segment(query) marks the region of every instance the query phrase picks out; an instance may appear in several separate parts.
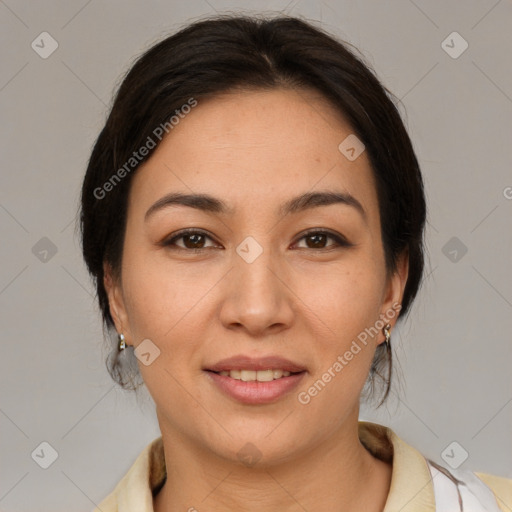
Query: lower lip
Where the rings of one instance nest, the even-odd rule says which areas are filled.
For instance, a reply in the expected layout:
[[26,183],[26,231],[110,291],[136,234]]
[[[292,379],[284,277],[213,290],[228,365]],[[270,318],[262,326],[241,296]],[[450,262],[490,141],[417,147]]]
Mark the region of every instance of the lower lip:
[[223,392],[241,403],[254,405],[259,404],[266,404],[275,402],[298,386],[303,377],[305,372],[294,374],[267,382],[263,382],[253,381],[247,382],[218,374],[207,370],[207,373],[212,380]]

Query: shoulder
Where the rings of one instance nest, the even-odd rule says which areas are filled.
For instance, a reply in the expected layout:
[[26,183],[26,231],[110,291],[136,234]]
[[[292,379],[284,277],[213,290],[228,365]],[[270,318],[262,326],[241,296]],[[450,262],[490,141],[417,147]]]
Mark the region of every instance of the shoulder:
[[475,475],[487,485],[492,491],[502,511],[509,512],[512,510],[512,479],[493,475],[484,473],[476,472]]
[[512,479],[460,469],[454,470],[443,467],[428,459],[421,453],[398,436],[391,428],[365,421],[359,421],[359,437],[362,444],[376,457],[392,464],[392,479],[385,512],[394,512],[398,509],[402,512],[431,512],[439,510],[459,510],[459,502],[463,503],[463,510],[482,510],[508,512],[512,512]]
[[384,512],[435,512],[435,499],[431,476],[427,462],[421,453],[397,436],[391,428],[367,421],[359,421],[359,439],[368,451],[375,457],[391,464],[392,472],[390,487],[387,500],[385,505]]
[[92,512],[118,512],[118,502],[117,498],[116,493],[113,492],[105,498],[101,502]]
[[138,456],[133,464],[111,493],[95,508],[93,512],[153,512],[153,493],[162,483],[166,476],[165,462],[162,437],[159,437],[146,446]]

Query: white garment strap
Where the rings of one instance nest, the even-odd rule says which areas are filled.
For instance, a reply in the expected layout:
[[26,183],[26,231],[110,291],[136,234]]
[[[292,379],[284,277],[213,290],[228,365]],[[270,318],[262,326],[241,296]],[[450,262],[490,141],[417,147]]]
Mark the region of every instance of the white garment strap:
[[427,459],[427,463],[431,474],[433,483],[436,507],[436,512],[502,512],[491,489],[480,479],[473,472],[466,470],[448,470]]

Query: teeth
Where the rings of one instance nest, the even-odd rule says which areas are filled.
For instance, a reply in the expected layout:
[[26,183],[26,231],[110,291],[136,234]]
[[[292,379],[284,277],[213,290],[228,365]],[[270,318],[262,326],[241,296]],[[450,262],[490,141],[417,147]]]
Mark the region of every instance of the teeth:
[[271,368],[267,370],[261,370],[257,371],[251,370],[240,370],[222,371],[218,373],[223,376],[228,376],[234,379],[243,381],[248,382],[250,381],[267,382],[284,377],[290,376],[290,372],[279,369],[272,370]]
[[240,373],[240,379],[244,382],[257,380],[256,377],[259,372],[255,371],[247,370],[241,370]]
[[273,380],[274,379],[273,374],[273,370],[266,370],[262,371],[257,371],[256,374],[256,380],[259,382],[268,382]]

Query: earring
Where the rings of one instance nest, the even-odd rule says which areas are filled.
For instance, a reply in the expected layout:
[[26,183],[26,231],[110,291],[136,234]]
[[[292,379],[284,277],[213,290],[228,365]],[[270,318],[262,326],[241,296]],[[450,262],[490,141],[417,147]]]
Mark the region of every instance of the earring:
[[126,348],[126,344],[124,335],[123,334],[119,334],[118,337],[118,350],[121,351],[125,349]]
[[392,325],[388,324],[383,328],[383,333],[385,337],[385,341],[387,349],[391,348],[390,347],[390,334],[391,326]]

